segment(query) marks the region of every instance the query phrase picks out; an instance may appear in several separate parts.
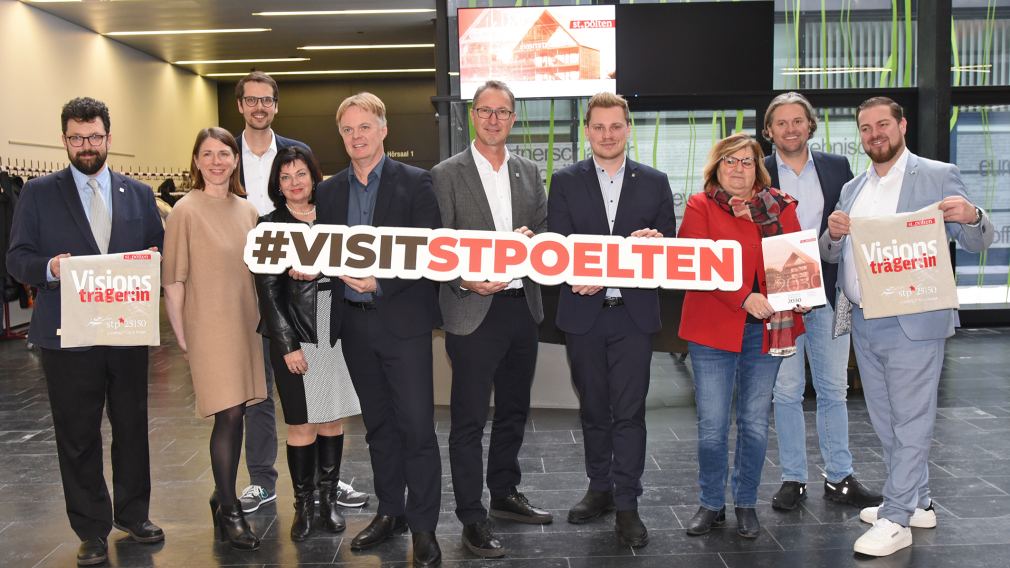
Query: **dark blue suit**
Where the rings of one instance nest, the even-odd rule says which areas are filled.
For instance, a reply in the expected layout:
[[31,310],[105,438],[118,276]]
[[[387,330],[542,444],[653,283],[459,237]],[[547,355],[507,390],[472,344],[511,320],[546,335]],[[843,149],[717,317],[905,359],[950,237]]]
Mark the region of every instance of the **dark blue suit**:
[[[67,509],[71,525],[80,538],[107,537],[113,519],[128,524],[148,519],[150,480],[147,429],[147,373],[148,351],[146,347],[61,349],[57,332],[61,322],[59,282],[47,283],[46,274],[49,260],[59,254],[100,255],[71,172],[69,168],[28,182],[23,188],[14,217],[7,261],[10,274],[19,281],[39,288],[28,340],[42,348],[42,362],[49,393]],[[112,225],[108,253],[127,252],[162,246],[164,232],[151,187],[111,171],[111,207]],[[103,475],[101,424],[106,397],[113,438],[112,461],[115,483],[114,508]]]
[[[827,219],[834,210],[840,196],[842,187],[854,177],[847,158],[837,155],[810,150],[824,199],[824,206],[818,235],[822,234],[827,228]],[[821,261],[821,265],[825,292],[833,308],[835,304],[838,265]],[[780,188],[779,169],[775,152],[765,157],[765,166],[771,176],[771,187]]]
[[[436,284],[429,280],[377,279],[380,291],[372,304],[353,306],[344,302],[345,283],[335,278],[331,307],[331,342],[340,339],[347,366],[360,401],[372,466],[379,515],[405,515],[412,532],[434,531],[437,524],[441,497],[441,465],[438,444],[434,430],[431,331],[441,324]],[[429,172],[386,157],[381,173],[372,220],[372,226],[439,228],[441,219]],[[347,225],[350,193],[349,168],[320,183],[316,189],[317,223]],[[404,488],[409,494],[404,505]]]
[[[596,491],[613,491],[618,510],[635,510],[642,491],[640,480],[644,467],[646,433],[644,416],[651,358],[651,335],[661,330],[658,293],[656,289],[621,288],[624,305],[604,308],[604,290],[590,297],[572,293],[570,285],[562,285],[556,319],[558,328],[564,331],[574,384],[579,395],[589,489]],[[657,229],[666,237],[674,237],[676,232],[672,193],[666,174],[627,159],[613,231],[609,227],[603,196],[591,157],[555,173],[552,178],[548,200],[548,230],[562,235],[585,234],[629,236],[634,231],[645,228]]]

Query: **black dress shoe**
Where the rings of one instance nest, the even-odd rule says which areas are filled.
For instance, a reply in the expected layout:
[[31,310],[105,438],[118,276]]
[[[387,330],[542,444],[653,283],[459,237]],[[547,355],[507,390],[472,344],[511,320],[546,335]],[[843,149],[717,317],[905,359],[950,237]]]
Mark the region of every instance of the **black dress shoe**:
[[552,514],[548,511],[532,506],[524,495],[513,487],[505,497],[491,498],[489,516],[496,518],[505,519],[528,524],[550,524],[553,519]]
[[475,555],[486,558],[495,558],[504,556],[506,551],[500,540],[492,532],[490,523],[486,518],[475,523],[464,525],[462,536],[462,541],[465,547]]
[[755,508],[747,508],[735,507],[735,513],[738,524],[737,533],[744,538],[756,539],[760,533],[760,524],[757,517]]
[[78,566],[92,566],[106,563],[108,559],[107,550],[107,544],[105,539],[99,537],[95,537],[82,541],[77,554],[77,562]]
[[772,507],[777,510],[788,511],[794,510],[807,497],[806,492],[806,484],[794,481],[785,481],[772,499]]
[[121,523],[117,521],[113,521],[113,526],[119,530],[128,533],[133,540],[140,543],[154,543],[163,541],[165,537],[163,530],[154,524],[149,520],[144,520],[136,523]]
[[380,544],[395,534],[403,534],[407,529],[406,518],[403,516],[376,515],[367,527],[360,532],[351,542],[351,550],[356,551],[368,549]]
[[856,507],[861,508],[880,506],[883,501],[882,495],[874,493],[859,482],[854,476],[850,474],[840,482],[836,483],[829,483],[826,479],[824,483],[824,498],[834,502],[852,505]]
[[725,511],[725,507],[717,511],[713,511],[704,507],[699,507],[698,511],[688,522],[686,529],[687,535],[696,536],[706,534],[710,531],[712,527],[720,527],[724,525],[726,520]]
[[418,532],[412,534],[413,548],[413,565],[416,567],[423,567],[425,568],[437,566],[441,563],[441,551],[434,532]]
[[600,491],[588,490],[582,500],[571,508],[568,514],[568,522],[574,524],[583,524],[615,509],[612,491]]
[[648,542],[648,532],[644,524],[641,520],[637,510],[629,510],[627,511],[617,511],[616,516],[616,529],[618,541],[622,546],[629,546],[635,548],[639,548],[645,546]]

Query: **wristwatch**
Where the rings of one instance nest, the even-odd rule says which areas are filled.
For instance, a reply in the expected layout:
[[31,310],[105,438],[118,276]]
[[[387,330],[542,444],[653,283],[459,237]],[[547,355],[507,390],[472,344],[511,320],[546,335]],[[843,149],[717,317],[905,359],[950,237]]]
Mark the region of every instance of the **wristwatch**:
[[979,225],[982,219],[983,213],[979,207],[975,206],[976,218],[973,222],[966,224],[970,226],[974,227]]

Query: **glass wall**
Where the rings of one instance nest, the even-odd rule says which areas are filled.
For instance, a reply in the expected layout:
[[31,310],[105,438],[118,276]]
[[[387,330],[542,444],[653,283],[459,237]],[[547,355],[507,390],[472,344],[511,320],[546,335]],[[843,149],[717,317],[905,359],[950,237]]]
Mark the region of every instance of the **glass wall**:
[[951,132],[951,159],[960,169],[970,200],[988,211],[995,228],[995,240],[991,248],[982,255],[958,250],[956,271],[958,284],[966,286],[995,286],[999,289],[978,290],[979,296],[969,298],[982,303],[1008,302],[1007,287],[1010,281],[1010,171],[1010,104],[999,106],[956,107],[957,119]]
[[1001,86],[1010,85],[1010,0],[954,0],[952,5],[953,17],[953,27],[951,40],[952,54],[952,82],[953,86]]
[[[861,89],[848,107],[818,109],[819,128],[810,143],[812,148],[845,156],[856,176],[868,167],[869,161],[861,147],[853,110],[859,100],[895,87],[916,87],[918,0],[775,0],[773,88],[805,90]],[[954,106],[950,119],[951,152],[949,160],[960,166],[970,199],[989,211],[997,230],[993,248],[981,255],[957,250],[955,268],[963,307],[1010,304],[1010,91],[972,106]],[[654,166],[669,175],[679,216],[688,196],[700,189],[700,174],[713,141],[737,130],[759,134],[761,118],[753,109],[671,110],[634,112],[628,155],[637,161]],[[952,0],[952,36],[934,41],[950,41],[953,96],[956,105],[959,93],[995,87],[998,92],[1010,83],[1010,0]],[[519,117],[510,140],[510,149],[537,162],[546,184],[553,172],[588,155],[580,118],[587,99],[520,100],[517,111]],[[455,37],[455,11],[457,7],[522,6],[590,4],[589,0],[531,1],[449,0],[449,37]],[[452,152],[462,150],[471,138],[466,103],[452,103]],[[459,67],[456,46],[450,41],[450,72]],[[458,81],[452,78],[452,95],[459,96]],[[633,0],[639,4],[663,0]]]

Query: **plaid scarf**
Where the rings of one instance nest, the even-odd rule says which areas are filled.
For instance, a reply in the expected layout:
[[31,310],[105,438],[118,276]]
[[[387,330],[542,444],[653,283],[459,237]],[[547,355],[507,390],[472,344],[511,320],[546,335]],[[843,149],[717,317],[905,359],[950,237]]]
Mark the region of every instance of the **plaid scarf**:
[[[735,217],[746,219],[757,226],[762,238],[778,235],[784,232],[779,216],[785,207],[796,200],[787,194],[770,187],[760,188],[755,186],[753,195],[749,200],[734,196],[715,183],[705,186],[704,193],[722,209]],[[790,356],[796,352],[793,311],[789,310],[774,313],[768,320],[767,326],[770,332],[769,345],[769,354],[775,356]]]

